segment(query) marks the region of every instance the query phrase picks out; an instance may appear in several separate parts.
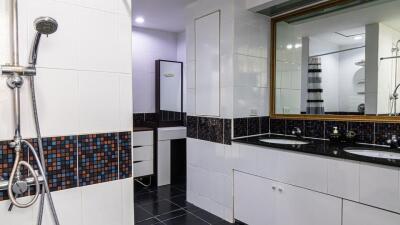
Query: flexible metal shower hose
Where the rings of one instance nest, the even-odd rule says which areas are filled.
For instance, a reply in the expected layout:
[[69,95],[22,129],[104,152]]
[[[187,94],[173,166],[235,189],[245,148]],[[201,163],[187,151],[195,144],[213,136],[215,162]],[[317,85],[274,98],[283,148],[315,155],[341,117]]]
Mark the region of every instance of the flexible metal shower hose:
[[[37,106],[35,91],[35,86],[34,77],[30,77],[30,86],[32,102],[33,111],[33,115],[35,122],[35,127],[37,135],[40,159],[37,156],[36,151],[34,154],[37,159],[38,163],[36,164],[41,164],[42,166],[43,164],[41,173],[44,177],[44,184],[42,187],[42,194],[40,200],[39,211],[38,216],[37,225],[41,225],[42,223],[44,203],[44,199],[47,192],[47,194],[48,200],[53,217],[53,218],[55,225],[60,225],[57,214],[48,185],[47,180],[46,167],[46,163],[44,157],[42,138],[40,130],[40,126],[39,122]],[[28,146],[32,147],[28,142]],[[41,163],[38,162],[40,161]]]

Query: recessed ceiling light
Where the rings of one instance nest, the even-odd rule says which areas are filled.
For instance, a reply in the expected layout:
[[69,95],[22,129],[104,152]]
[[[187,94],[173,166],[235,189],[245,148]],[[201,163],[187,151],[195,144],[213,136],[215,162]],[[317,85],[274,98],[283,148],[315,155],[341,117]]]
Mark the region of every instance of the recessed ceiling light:
[[143,24],[145,21],[143,17],[140,16],[135,18],[135,22],[139,24]]
[[294,47],[297,49],[297,48],[301,48],[303,46],[301,44],[297,43],[297,45],[296,43]]
[[285,47],[288,49],[292,49],[293,47],[293,45],[291,44],[289,44]]
[[360,40],[364,38],[360,35],[358,35],[354,37],[354,40]]

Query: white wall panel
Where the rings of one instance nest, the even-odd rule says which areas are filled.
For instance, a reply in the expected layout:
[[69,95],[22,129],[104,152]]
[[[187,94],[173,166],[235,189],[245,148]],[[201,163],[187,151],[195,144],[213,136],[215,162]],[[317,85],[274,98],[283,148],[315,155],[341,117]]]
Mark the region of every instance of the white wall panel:
[[220,116],[220,12],[218,11],[195,20],[195,27],[196,71],[196,112],[197,115],[214,116]]

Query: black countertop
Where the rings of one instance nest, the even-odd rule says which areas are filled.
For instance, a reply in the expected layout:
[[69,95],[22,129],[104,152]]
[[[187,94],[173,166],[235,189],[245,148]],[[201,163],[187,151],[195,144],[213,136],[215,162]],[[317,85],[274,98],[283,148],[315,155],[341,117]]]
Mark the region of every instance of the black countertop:
[[346,143],[335,143],[325,140],[303,138],[301,140],[306,141],[310,144],[300,145],[296,145],[276,144],[268,143],[260,141],[260,139],[270,138],[271,139],[283,139],[300,140],[300,139],[293,137],[289,136],[277,135],[269,134],[271,135],[264,135],[252,137],[245,138],[241,138],[232,140],[234,142],[253,145],[279,149],[282,150],[287,150],[296,152],[305,153],[324,156],[342,159],[352,160],[361,162],[365,162],[396,167],[400,167],[400,160],[387,159],[375,158],[364,156],[357,155],[349,153],[344,151],[345,148],[361,148],[370,150],[374,150],[392,152],[400,153],[400,149],[394,150],[387,147],[376,146],[370,145],[356,144]]

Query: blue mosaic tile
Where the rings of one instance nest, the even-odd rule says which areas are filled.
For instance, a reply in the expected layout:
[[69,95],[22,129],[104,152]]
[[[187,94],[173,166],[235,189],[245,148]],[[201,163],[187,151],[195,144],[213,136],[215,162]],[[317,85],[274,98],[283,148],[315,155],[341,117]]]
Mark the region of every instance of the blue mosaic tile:
[[132,177],[132,153],[131,136],[131,132],[122,132],[120,133],[119,134],[119,178],[122,179],[128,178]]
[[116,180],[118,179],[118,141],[116,133],[108,133],[104,134],[96,134],[84,135],[78,136],[78,143],[79,165],[79,186],[83,186]]

